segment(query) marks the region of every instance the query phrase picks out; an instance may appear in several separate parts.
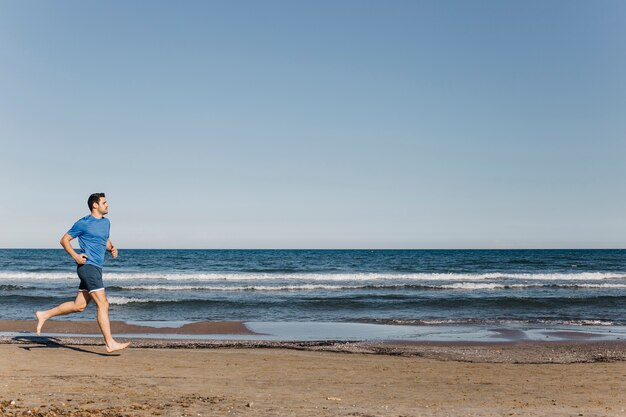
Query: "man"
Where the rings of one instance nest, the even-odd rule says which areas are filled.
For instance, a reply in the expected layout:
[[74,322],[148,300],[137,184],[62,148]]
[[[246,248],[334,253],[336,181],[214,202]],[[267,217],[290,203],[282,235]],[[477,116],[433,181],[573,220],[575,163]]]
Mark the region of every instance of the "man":
[[[126,348],[131,343],[117,343],[112,336],[108,312],[109,305],[102,280],[102,268],[104,263],[105,251],[109,251],[114,259],[118,256],[118,252],[109,239],[110,221],[103,216],[108,214],[108,205],[104,193],[96,193],[89,196],[88,203],[91,214],[78,220],[72,227],[61,239],[60,243],[67,253],[73,258],[77,265],[77,271],[80,281],[77,297],[74,301],[69,301],[47,311],[36,311],[37,325],[37,335],[39,335],[46,320],[56,316],[83,311],[92,299],[97,305],[97,321],[105,340],[107,352],[112,352]],[[83,253],[79,254],[71,247],[70,241],[77,237]]]

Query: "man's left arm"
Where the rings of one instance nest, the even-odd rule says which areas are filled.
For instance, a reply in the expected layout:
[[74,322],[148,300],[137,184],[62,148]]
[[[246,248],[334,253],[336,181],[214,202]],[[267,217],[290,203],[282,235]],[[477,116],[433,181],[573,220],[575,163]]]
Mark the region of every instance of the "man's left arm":
[[106,250],[110,252],[113,258],[117,258],[118,254],[117,248],[114,246],[110,240],[111,239],[107,239],[106,248]]

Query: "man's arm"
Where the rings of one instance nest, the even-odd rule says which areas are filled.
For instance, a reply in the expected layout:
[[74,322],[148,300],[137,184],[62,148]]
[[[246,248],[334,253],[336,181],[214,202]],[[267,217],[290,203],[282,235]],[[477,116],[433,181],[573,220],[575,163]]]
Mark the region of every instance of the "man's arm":
[[117,247],[116,249],[110,240],[111,239],[107,239],[106,248],[106,250],[110,252],[113,258],[116,258],[118,255]]
[[61,239],[60,242],[61,245],[70,256],[74,259],[77,264],[85,264],[87,260],[87,256],[84,254],[77,254],[69,242],[74,238],[67,233],[65,233]]

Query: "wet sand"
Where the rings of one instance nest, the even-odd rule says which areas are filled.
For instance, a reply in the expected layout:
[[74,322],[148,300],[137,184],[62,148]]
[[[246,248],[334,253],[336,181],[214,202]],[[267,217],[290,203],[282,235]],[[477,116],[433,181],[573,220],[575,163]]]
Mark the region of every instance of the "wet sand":
[[[520,364],[516,363],[475,363],[451,359],[441,352],[455,352],[460,357],[473,350],[480,356],[501,355],[502,345],[453,345],[437,344],[421,346],[422,352],[432,349],[440,354],[426,357],[409,353],[403,356],[410,345],[384,344],[374,345],[391,349],[384,354],[352,353],[277,348],[215,348],[211,349],[133,348],[111,355],[105,353],[103,346],[51,344],[33,339],[0,344],[0,415],[7,416],[279,416],[504,416],[624,416],[626,384],[625,347],[623,343],[606,346],[574,345],[569,348],[615,351],[614,357],[583,363]],[[507,356],[538,349],[547,353],[545,344],[511,344]]]
[[[154,327],[129,324],[119,321],[111,321],[111,330],[114,335],[121,334],[170,334],[189,335],[212,334],[249,335],[254,335],[255,333],[249,330],[243,322],[201,322],[185,324],[179,327]],[[94,320],[85,321],[71,320],[58,320],[52,319],[45,322],[42,333],[99,335],[100,331],[97,322]],[[36,322],[33,317],[33,320],[0,320],[0,332],[10,332],[14,333],[23,332],[35,332]]]

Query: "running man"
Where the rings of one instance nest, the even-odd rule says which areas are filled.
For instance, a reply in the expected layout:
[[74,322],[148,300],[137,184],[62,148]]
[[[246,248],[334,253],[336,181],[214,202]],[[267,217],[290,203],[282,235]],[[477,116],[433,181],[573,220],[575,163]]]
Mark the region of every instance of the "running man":
[[[61,239],[60,243],[67,253],[73,258],[77,265],[77,272],[80,282],[77,296],[74,301],[69,301],[47,311],[36,311],[37,325],[37,335],[39,335],[46,320],[56,316],[77,312],[82,312],[92,299],[97,306],[97,321],[105,340],[107,352],[112,352],[126,348],[131,343],[119,343],[115,341],[111,334],[108,310],[109,306],[102,279],[102,272],[105,256],[105,251],[109,251],[114,259],[118,256],[118,252],[109,239],[110,221],[103,216],[108,214],[108,205],[104,193],[96,193],[89,196],[88,203],[91,214],[79,219]],[[70,241],[77,237],[83,253],[79,254],[71,247]]]

